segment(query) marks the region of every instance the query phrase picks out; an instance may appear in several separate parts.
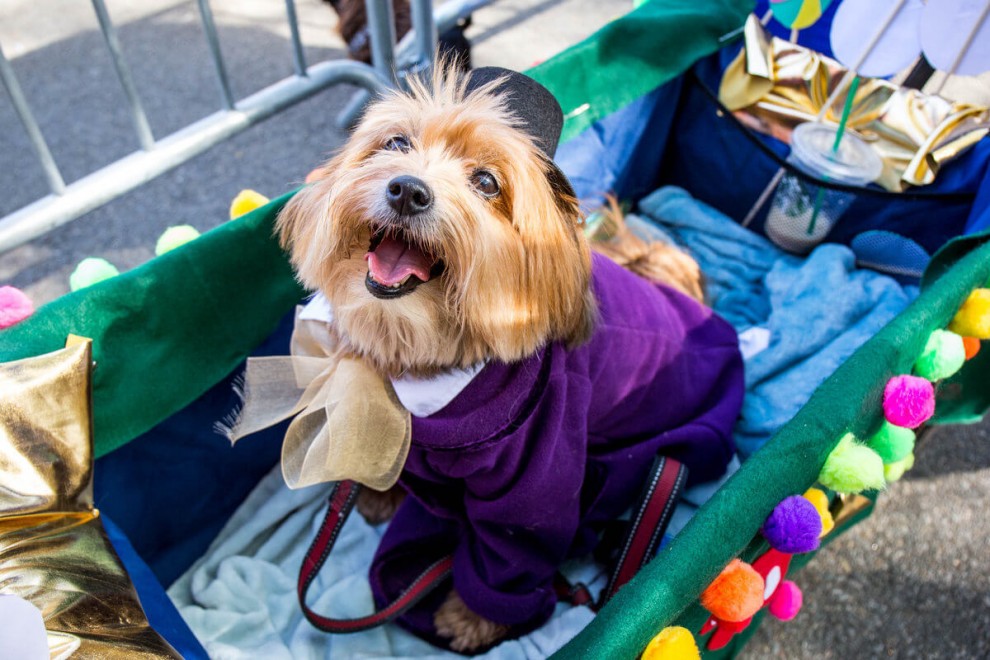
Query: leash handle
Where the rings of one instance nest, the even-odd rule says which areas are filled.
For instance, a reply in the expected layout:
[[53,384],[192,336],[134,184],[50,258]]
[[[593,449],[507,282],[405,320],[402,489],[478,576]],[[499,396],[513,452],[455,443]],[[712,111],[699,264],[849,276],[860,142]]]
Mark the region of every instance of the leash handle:
[[307,592],[326,561],[343,525],[354,506],[361,486],[351,481],[343,481],[335,484],[330,494],[328,510],[320,529],[304,558],[297,585],[298,598],[304,615],[312,625],[324,632],[341,634],[358,632],[379,626],[400,616],[441,584],[452,572],[453,556],[445,556],[429,567],[396,599],[386,607],[370,615],[348,619],[340,619],[323,616],[313,611],[306,603]]

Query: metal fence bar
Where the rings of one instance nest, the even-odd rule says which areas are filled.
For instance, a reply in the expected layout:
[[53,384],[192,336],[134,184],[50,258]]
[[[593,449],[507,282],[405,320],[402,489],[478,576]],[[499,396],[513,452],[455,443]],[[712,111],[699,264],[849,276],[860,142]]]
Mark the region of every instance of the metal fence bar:
[[363,63],[336,60],[319,63],[309,68],[306,77],[291,76],[240,101],[235,110],[217,112],[158,141],[154,150],[136,152],[68,186],[61,196],[51,195],[0,219],[0,253],[22,244],[78,217],[168,171],[230,137],[298,102],[330,86],[341,83],[354,84],[373,91],[380,91],[391,83],[374,70]]
[[438,36],[437,27],[434,20],[431,0],[411,0],[411,15],[416,47],[417,66],[421,68],[427,68],[432,64]]
[[26,131],[44,172],[51,192],[56,196],[62,194],[66,188],[64,181],[25,97],[11,65],[0,47],[0,76],[20,120]]
[[198,5],[204,30],[216,71],[222,97],[223,107],[229,110],[234,108],[234,101],[225,67],[223,61],[217,32],[209,0],[198,0]]
[[141,147],[146,150],[154,149],[154,138],[148,121],[140,100],[129,68],[124,60],[121,46],[118,39],[116,30],[110,19],[104,0],[92,0],[92,4],[109,51],[118,77],[126,95],[135,129]]
[[373,65],[380,75],[390,80],[395,80],[395,52],[396,36],[392,0],[365,0],[371,51]]
[[294,63],[296,74],[300,76],[306,76],[306,63],[300,33],[294,0],[286,0],[286,10],[291,33]]

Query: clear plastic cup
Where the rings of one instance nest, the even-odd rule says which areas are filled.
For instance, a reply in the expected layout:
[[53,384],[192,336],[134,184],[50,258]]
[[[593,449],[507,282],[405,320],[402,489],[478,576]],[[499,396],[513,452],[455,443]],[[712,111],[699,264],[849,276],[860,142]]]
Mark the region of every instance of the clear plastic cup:
[[[765,226],[766,235],[779,246],[791,252],[805,254],[824,239],[856,197],[853,193],[825,188],[787,173],[781,180],[773,197]],[[809,122],[798,125],[792,133],[791,152],[787,161],[806,174],[832,182],[852,186],[865,186],[878,178],[883,170],[882,160],[863,140],[848,132],[842,136],[837,152],[832,151],[838,129],[833,126]]]

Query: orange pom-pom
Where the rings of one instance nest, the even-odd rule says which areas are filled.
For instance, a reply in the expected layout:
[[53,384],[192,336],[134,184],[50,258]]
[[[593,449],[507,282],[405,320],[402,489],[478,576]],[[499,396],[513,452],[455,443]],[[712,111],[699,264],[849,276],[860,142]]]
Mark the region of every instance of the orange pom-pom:
[[968,360],[974,357],[979,351],[981,346],[979,338],[973,337],[963,337],[963,345],[965,353],[965,358]]
[[764,579],[753,567],[739,559],[733,559],[701,595],[701,605],[717,618],[731,622],[741,622],[753,616],[764,605]]

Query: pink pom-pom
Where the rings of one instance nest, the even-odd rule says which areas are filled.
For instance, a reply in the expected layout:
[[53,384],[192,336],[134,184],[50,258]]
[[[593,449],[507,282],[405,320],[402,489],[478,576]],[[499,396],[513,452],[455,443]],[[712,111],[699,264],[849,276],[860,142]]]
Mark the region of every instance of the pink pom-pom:
[[31,315],[35,310],[34,304],[27,295],[15,287],[9,286],[2,286],[0,289],[0,330],[9,327],[23,320]]
[[769,604],[769,612],[775,617],[783,621],[788,621],[792,619],[797,615],[801,608],[803,603],[803,596],[801,590],[793,581],[785,580],[779,586],[772,598]]
[[926,379],[919,377],[907,375],[892,377],[884,389],[883,408],[886,419],[893,425],[906,428],[916,428],[925,422],[934,414],[935,406],[935,398],[933,384]]

